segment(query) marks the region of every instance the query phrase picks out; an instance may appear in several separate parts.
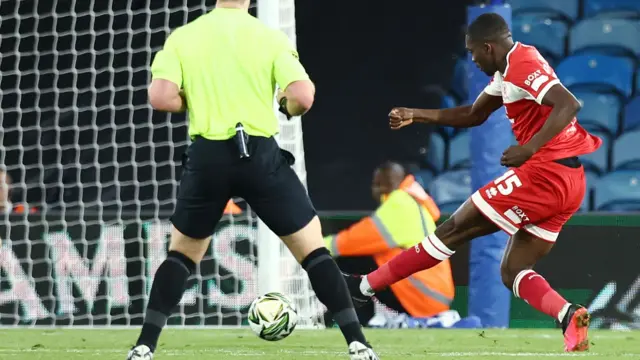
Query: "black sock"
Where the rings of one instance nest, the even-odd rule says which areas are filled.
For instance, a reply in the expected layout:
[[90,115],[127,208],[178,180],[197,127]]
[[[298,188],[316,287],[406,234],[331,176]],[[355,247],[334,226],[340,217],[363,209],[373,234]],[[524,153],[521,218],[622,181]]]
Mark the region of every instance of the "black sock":
[[180,301],[185,290],[188,279],[195,269],[195,263],[186,256],[176,251],[169,251],[167,257],[157,270],[153,282],[142,328],[141,333],[136,345],[147,345],[153,351],[155,351],[160,334],[167,321],[173,309]]
[[332,313],[335,323],[340,327],[347,344],[356,341],[367,344],[365,337],[352,302],[348,288],[337,265],[326,248],[319,248],[310,253],[303,261],[301,265],[307,271],[312,287],[318,298],[328,309]]

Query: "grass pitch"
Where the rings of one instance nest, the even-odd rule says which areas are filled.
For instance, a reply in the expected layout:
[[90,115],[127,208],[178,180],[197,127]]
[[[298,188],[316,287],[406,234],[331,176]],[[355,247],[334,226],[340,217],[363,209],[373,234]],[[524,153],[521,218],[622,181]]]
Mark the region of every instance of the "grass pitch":
[[[428,359],[468,360],[483,359],[512,359],[521,358],[550,360],[583,357],[591,359],[640,359],[640,332],[593,331],[591,335],[591,350],[586,353],[567,354],[562,352],[563,345],[560,330],[463,330],[421,329],[417,330],[367,330],[367,334],[383,360]],[[347,359],[346,346],[339,332],[335,330],[297,330],[287,339],[277,342],[267,342],[258,338],[248,330],[216,330],[166,329],[162,336],[154,360],[175,359],[219,360],[226,359],[290,360],[313,359]],[[7,360],[77,360],[81,359],[124,360],[128,350],[137,337],[139,330],[95,330],[86,329],[0,329],[0,359]]]

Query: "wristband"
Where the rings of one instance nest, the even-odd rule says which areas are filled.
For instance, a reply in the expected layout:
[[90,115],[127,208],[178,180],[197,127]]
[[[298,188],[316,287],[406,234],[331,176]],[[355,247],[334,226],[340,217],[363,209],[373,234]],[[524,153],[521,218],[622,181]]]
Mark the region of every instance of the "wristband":
[[287,120],[289,120],[293,117],[292,116],[288,111],[287,106],[287,101],[288,101],[286,97],[284,97],[280,100],[279,105],[279,111],[287,117]]

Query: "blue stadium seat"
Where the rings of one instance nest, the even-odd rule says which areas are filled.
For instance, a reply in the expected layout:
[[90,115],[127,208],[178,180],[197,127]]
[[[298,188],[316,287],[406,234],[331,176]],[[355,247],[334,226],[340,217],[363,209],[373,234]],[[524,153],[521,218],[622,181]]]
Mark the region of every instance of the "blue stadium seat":
[[638,131],[624,132],[614,143],[612,153],[612,169],[616,170],[629,169],[640,170],[640,130]]
[[524,13],[538,13],[543,15],[560,17],[572,22],[578,17],[579,0],[508,0],[512,8],[514,15],[518,15]]
[[585,155],[579,157],[584,166],[586,170],[596,172],[600,174],[607,172],[609,167],[608,163],[610,147],[610,136],[606,133],[602,132],[592,131],[591,133],[601,138],[603,142],[600,148],[596,152]]
[[565,41],[568,34],[568,26],[566,22],[560,20],[534,15],[526,14],[514,17],[512,27],[514,40],[523,42],[523,43],[535,46],[546,58],[550,57],[554,60],[561,59],[565,54]]
[[441,135],[435,132],[431,134],[429,145],[428,153],[426,154],[426,158],[427,162],[432,169],[437,173],[441,172],[445,166],[445,150],[446,148],[445,141]]
[[454,69],[453,77],[451,85],[451,91],[457,99],[461,102],[465,101],[468,96],[468,75],[466,58],[461,58],[456,61]]
[[556,69],[560,79],[565,85],[573,90],[577,90],[581,89],[599,91],[615,91],[621,96],[627,98],[633,93],[633,75],[634,69],[632,60],[627,58],[593,54],[583,55],[575,55],[565,58]]
[[592,53],[595,52],[612,55],[629,56],[634,58],[640,56],[640,22],[623,19],[588,19],[580,22],[573,26],[570,33],[569,50],[570,53],[588,52]]
[[617,135],[619,130],[619,122],[622,105],[618,96],[612,94],[608,94],[580,91],[576,91],[574,94],[583,106],[577,116],[580,124],[589,130],[600,131],[606,131],[612,135]]
[[622,18],[635,18],[640,17],[640,2],[637,0],[584,0],[583,10],[585,17],[593,17]]
[[585,173],[586,177],[587,189],[580,211],[590,211],[592,208],[592,199],[595,187],[600,176],[596,172],[590,171],[586,171]]
[[467,170],[456,170],[443,173],[432,181],[429,187],[429,192],[443,213],[451,213],[457,209],[472,193],[470,172]]
[[441,108],[452,108],[457,106],[457,102],[455,98],[451,95],[446,95],[442,97],[441,106]]
[[438,128],[438,132],[442,133],[443,134],[445,138],[449,139],[455,136],[455,135],[458,131],[458,129],[453,127],[444,127],[444,126]]
[[628,131],[640,128],[640,94],[631,100],[625,107],[624,111],[623,124],[623,131]]
[[[458,106],[457,99],[452,95],[446,95],[442,97],[441,108],[452,108]],[[452,138],[456,131],[456,128],[450,127],[439,127],[438,130],[441,133],[447,138]]]
[[640,211],[640,171],[628,170],[623,170],[610,173],[600,179],[597,184],[595,194],[594,204],[596,210],[607,211]]
[[636,94],[640,94],[640,67],[636,69],[635,84],[635,90]]
[[416,180],[423,188],[427,189],[434,177],[434,175],[432,171],[424,169],[421,169],[421,170],[414,173]]
[[471,164],[470,149],[470,134],[469,130],[464,132],[460,133],[451,139],[449,151],[449,169],[453,169],[470,168]]

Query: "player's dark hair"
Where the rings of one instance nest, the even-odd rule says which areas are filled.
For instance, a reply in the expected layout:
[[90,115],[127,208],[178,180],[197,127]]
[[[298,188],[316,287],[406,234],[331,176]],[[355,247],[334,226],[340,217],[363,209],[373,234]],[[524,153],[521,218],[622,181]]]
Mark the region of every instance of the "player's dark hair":
[[397,170],[404,174],[406,174],[407,173],[406,168],[404,165],[398,162],[387,160],[376,168],[380,171],[388,171]]
[[467,30],[467,34],[472,41],[493,42],[505,39],[511,36],[510,30],[505,20],[499,15],[495,13],[487,13],[481,15],[470,24]]

